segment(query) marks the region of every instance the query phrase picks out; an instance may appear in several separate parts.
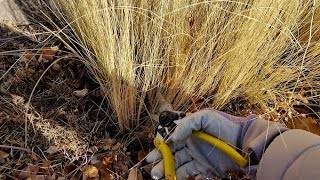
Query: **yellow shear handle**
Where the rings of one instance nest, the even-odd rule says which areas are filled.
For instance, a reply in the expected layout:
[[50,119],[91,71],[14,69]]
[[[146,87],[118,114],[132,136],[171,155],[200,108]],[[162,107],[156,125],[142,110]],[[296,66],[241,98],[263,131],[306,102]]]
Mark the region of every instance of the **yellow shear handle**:
[[243,167],[247,165],[248,161],[233,148],[229,145],[223,141],[222,141],[215,137],[204,132],[198,131],[197,132],[193,132],[193,135],[198,138],[210,144],[227,155],[229,157],[235,161],[240,167]]
[[[198,131],[197,132],[193,132],[193,135],[198,138],[210,144],[216,148],[224,153],[232,159],[241,167],[243,167],[247,165],[247,160],[242,156],[233,148],[229,145],[223,141],[219,139],[204,132]],[[175,167],[175,163],[173,155],[170,148],[169,147],[163,140],[157,137],[154,140],[154,144],[156,147],[161,153],[163,157],[163,165],[164,169],[165,177],[166,180],[176,180]]]
[[154,144],[156,147],[161,153],[163,157],[163,165],[164,169],[165,177],[166,180],[176,180],[175,165],[175,163],[173,155],[170,148],[169,147],[163,140],[157,137],[154,140]]

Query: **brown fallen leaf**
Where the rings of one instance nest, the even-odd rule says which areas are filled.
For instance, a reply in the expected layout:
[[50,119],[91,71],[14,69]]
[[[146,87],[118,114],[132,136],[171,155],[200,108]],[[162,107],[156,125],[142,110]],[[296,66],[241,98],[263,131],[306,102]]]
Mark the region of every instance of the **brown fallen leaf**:
[[123,145],[119,142],[118,142],[114,145],[113,145],[111,149],[113,150],[117,150]]
[[144,160],[147,154],[142,150],[139,150],[137,154],[137,158],[139,162],[143,160],[143,158]]
[[147,137],[150,139],[154,139],[155,134],[154,133],[154,132],[150,127],[142,125],[141,127],[143,131],[143,134],[147,134],[146,138]]
[[37,155],[35,154],[37,153],[32,152],[31,154],[31,158],[32,160],[37,161],[38,159]]
[[129,173],[129,167],[128,162],[130,161],[124,162],[126,161],[118,161],[113,164],[115,164],[114,166],[114,170],[116,173],[117,174],[121,176],[125,176],[128,171]]
[[103,180],[113,180],[112,172],[110,171],[112,163],[113,163],[113,156],[111,155],[106,155],[102,158],[101,159],[101,163],[99,169],[99,170],[101,174],[101,175],[100,179]]
[[35,176],[27,178],[26,180],[47,180],[48,176],[46,175],[35,175]]
[[95,146],[91,146],[88,151],[88,152],[93,153],[97,152],[98,150],[99,149]]
[[28,63],[28,61],[36,59],[35,58],[35,54],[34,53],[30,51],[27,51],[22,54],[22,58],[21,58],[23,62]]
[[132,171],[130,171],[127,179],[130,180],[143,180],[142,174],[140,170],[139,171],[138,166],[135,167],[130,170]]
[[47,168],[51,165],[52,161],[48,160],[44,160],[42,166]]
[[289,128],[294,129],[302,129],[311,132],[315,134],[320,135],[320,127],[316,120],[314,118],[310,117],[303,118],[299,117],[295,117],[297,118],[292,119],[292,121],[289,121],[288,126]]
[[68,180],[64,177],[58,177],[57,180]]
[[70,164],[66,166],[65,165],[63,172],[64,176],[67,176],[72,172],[77,169],[77,166],[74,164]]
[[111,155],[105,155],[105,156],[101,158],[101,162],[102,164],[105,168],[109,168],[113,162],[113,156]]
[[86,180],[99,180],[99,170],[93,165],[87,165],[83,168],[82,173],[83,171],[83,178],[81,179]]
[[83,88],[85,89],[73,91],[73,95],[77,97],[83,97],[90,91],[86,88]]
[[196,180],[194,176],[190,176],[186,179],[189,180]]
[[0,151],[0,158],[4,159],[10,156],[9,155],[9,154],[3,151]]
[[55,55],[59,50],[59,46],[54,46],[52,47],[48,47],[44,48],[40,51],[42,51],[42,58],[43,60],[49,62],[47,61],[52,61]]
[[58,147],[56,146],[51,146],[44,152],[46,152],[51,155],[52,154],[53,154],[59,151]]
[[100,169],[100,175],[101,173],[100,180],[114,180],[114,177],[112,176],[112,172],[110,172],[107,168],[106,170],[102,169]]
[[144,170],[144,172],[145,172],[150,175],[151,175],[151,171],[155,164],[151,163],[146,165],[140,168]]
[[20,172],[18,176],[20,177],[18,178],[23,178],[28,179],[26,178],[31,178],[35,179],[35,177],[39,171],[39,166],[30,164],[21,171]]

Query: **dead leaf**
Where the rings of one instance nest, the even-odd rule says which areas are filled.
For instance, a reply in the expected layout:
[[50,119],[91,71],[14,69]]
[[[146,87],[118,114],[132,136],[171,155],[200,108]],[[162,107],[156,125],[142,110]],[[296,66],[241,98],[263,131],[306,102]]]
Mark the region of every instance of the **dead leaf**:
[[88,151],[88,152],[93,153],[97,152],[98,150],[99,149],[95,146],[91,146]]
[[291,121],[288,121],[292,123],[289,123],[288,126],[289,128],[300,129],[302,129],[311,132],[315,134],[320,135],[320,127],[318,123],[314,118],[310,117],[305,118],[297,117],[299,118],[295,118]]
[[112,150],[117,150],[121,147],[121,143],[119,142],[116,143],[116,144],[112,146]]
[[0,151],[0,158],[6,159],[5,158],[9,157],[9,154],[3,151]]
[[116,155],[114,157],[114,162],[113,166],[114,170],[115,173],[121,176],[125,176],[127,172],[129,172],[130,157],[127,156],[123,153],[116,153]]
[[57,180],[68,180],[66,178],[62,177],[58,177]]
[[73,95],[77,97],[83,97],[90,91],[86,88],[83,88],[85,89],[73,91]]
[[152,129],[150,127],[142,125],[141,127],[143,131],[144,134],[147,134],[146,138],[147,137],[150,139],[154,139],[154,133]]
[[37,155],[35,154],[37,153],[32,152],[31,154],[31,158],[32,160],[37,161],[38,159]]
[[119,161],[116,163],[117,167],[118,169],[119,167],[120,173],[119,174],[128,172],[129,171],[128,160],[127,162],[123,161]]
[[52,162],[49,160],[44,160],[42,166],[48,168],[50,166]]
[[44,48],[40,51],[42,51],[42,59],[45,61],[52,61],[55,55],[59,50],[59,46],[54,46],[52,47],[48,47]]
[[77,169],[77,166],[73,164],[70,164],[66,166],[65,167],[63,171],[64,176],[67,176],[76,169]]
[[143,160],[146,156],[146,154],[143,150],[139,150],[137,156],[139,157],[137,157],[139,162]]
[[113,176],[112,175],[112,171],[111,173],[108,169],[104,170],[106,169],[100,169],[100,175],[101,173],[100,180],[114,180]]
[[93,165],[88,165],[84,167],[83,172],[83,178],[81,179],[86,180],[99,180],[99,170]]
[[111,166],[111,164],[113,161],[113,156],[111,155],[108,155],[104,156],[102,159],[101,157],[101,161],[102,165],[103,165],[107,168]]
[[59,151],[58,147],[56,146],[51,146],[44,152],[46,152],[51,155],[52,154],[53,154]]
[[23,57],[22,60],[23,62],[28,63],[28,61],[35,59],[35,54],[30,51],[27,51],[23,53],[22,56]]
[[144,172],[145,172],[150,175],[151,175],[151,171],[155,164],[151,163],[146,165],[140,168],[144,170]]
[[138,166],[135,167],[130,171],[127,179],[130,180],[143,180],[143,178],[141,172],[138,168]]
[[57,179],[56,175],[57,177],[57,173],[56,172],[52,172],[51,174],[50,172],[51,176],[47,176],[49,177],[45,180],[56,180]]
[[189,180],[196,180],[194,176],[190,176],[186,179]]
[[112,177],[112,172],[110,171],[112,163],[113,163],[113,156],[111,155],[106,155],[102,158],[101,159],[101,163],[99,169],[101,174],[101,178],[99,179],[104,180],[110,180],[114,179]]
[[31,178],[35,179],[34,178],[38,172],[39,171],[39,167],[36,165],[35,165],[30,164],[21,171],[20,172],[18,176],[21,178]]

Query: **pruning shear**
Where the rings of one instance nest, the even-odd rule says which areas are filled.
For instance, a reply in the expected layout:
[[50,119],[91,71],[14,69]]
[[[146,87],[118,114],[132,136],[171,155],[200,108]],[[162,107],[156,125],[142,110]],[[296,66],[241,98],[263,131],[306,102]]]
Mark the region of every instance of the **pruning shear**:
[[[187,116],[189,114],[179,111],[175,111],[167,110],[161,112],[159,116],[159,125],[156,131],[156,136],[154,140],[154,144],[161,153],[163,158],[163,162],[165,178],[167,180],[176,180],[175,165],[174,157],[167,143],[171,142],[171,135],[181,119]],[[248,161],[232,147],[225,142],[213,136],[201,131],[197,131],[192,133],[192,135],[210,144],[219,150],[227,155],[236,163],[241,167],[247,166]]]

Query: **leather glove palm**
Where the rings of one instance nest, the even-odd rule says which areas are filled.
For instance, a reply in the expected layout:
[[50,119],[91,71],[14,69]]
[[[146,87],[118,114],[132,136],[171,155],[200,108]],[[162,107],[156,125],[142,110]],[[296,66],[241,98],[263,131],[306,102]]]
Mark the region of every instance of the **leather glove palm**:
[[[216,176],[225,177],[228,171],[236,171],[240,169],[240,167],[224,154],[207,143],[192,136],[191,137],[193,131],[203,131],[216,137],[226,142],[235,147],[240,143],[241,124],[245,119],[233,116],[232,116],[219,111],[206,109],[195,113],[182,119],[179,123],[172,135],[172,142],[170,145],[171,149],[174,154],[177,179],[185,179],[190,176],[202,175],[208,178]],[[161,161],[153,167],[151,174],[154,179],[159,179],[164,177],[163,166],[163,162]],[[146,160],[151,163],[162,158],[160,152],[156,149],[149,153]]]

